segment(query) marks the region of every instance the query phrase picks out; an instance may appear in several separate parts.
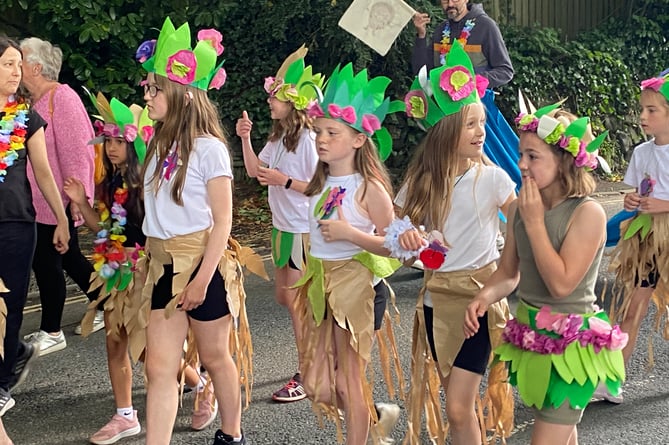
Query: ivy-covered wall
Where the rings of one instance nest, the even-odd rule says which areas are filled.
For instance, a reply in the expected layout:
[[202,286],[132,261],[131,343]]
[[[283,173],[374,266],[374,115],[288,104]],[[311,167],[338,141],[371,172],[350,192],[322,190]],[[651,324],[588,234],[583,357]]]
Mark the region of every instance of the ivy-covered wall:
[[[67,57],[60,78],[74,87],[81,85],[125,101],[142,102],[138,85],[143,75],[139,64],[134,61],[134,51],[143,40],[156,37],[165,15],[170,15],[176,25],[188,20],[194,33],[200,28],[214,27],[223,32],[228,83],[220,90],[210,92],[219,105],[225,126],[231,131],[242,110],[247,110],[254,121],[255,146],[261,147],[270,126],[263,80],[266,76],[273,75],[285,56],[305,42],[310,49],[306,61],[327,75],[337,63],[353,62],[357,70],[367,67],[372,75],[386,75],[393,80],[388,92],[401,98],[411,82],[409,61],[415,28],[409,24],[385,58],[381,57],[338,27],[337,22],[351,1],[335,0],[247,0],[240,2],[225,0],[166,0],[158,4],[151,0],[0,0],[0,31],[16,38],[35,36],[46,39],[60,46]],[[641,139],[636,123],[639,81],[669,67],[669,0],[635,1],[628,17],[613,19],[598,28],[568,41],[555,30],[501,25],[517,73],[512,82],[499,90],[498,105],[509,120],[516,114],[517,88],[523,88],[538,106],[566,97],[569,108],[576,113],[590,115],[597,129],[608,128],[612,136],[605,146],[605,153],[619,168],[631,147]],[[395,115],[386,120],[394,138],[394,152],[388,162],[390,167],[401,169],[423,133],[403,116]],[[414,9],[431,12],[436,23],[442,19],[438,1],[411,0]],[[235,149],[239,139],[230,134],[231,144]]]

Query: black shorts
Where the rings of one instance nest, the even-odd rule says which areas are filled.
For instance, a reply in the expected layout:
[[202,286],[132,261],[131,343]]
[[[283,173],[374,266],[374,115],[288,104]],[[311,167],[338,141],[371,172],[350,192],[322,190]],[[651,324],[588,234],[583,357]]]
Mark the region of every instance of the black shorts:
[[384,280],[381,280],[374,288],[375,292],[374,307],[374,330],[376,331],[380,329],[382,324],[387,304],[387,300],[389,296],[389,290]]
[[[487,313],[478,319],[480,327],[477,333],[472,337],[465,340],[454,362],[453,366],[475,373],[482,375],[485,373],[488,363],[491,351],[491,346],[489,336],[487,318]],[[438,362],[435,346],[433,328],[433,308],[424,305],[424,315],[428,341],[433,359]]]
[[[217,268],[207,288],[205,300],[201,305],[194,309],[186,312],[188,316],[198,321],[210,321],[219,319],[231,313],[228,306],[224,280]],[[164,266],[164,273],[154,286],[152,294],[151,309],[154,310],[165,309],[172,298],[172,279],[174,275],[172,263]],[[189,282],[192,280],[199,270],[199,265],[191,276]]]

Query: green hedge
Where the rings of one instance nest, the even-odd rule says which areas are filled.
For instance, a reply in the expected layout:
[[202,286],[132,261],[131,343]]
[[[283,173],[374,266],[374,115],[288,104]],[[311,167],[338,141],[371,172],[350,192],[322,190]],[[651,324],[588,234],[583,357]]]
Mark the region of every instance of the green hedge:
[[[138,84],[144,74],[134,59],[134,51],[143,40],[156,37],[165,15],[171,16],[176,25],[188,19],[193,31],[214,26],[223,33],[228,82],[222,89],[211,93],[220,108],[225,126],[231,131],[242,110],[247,110],[255,123],[254,143],[259,149],[271,126],[263,84],[264,77],[273,75],[285,57],[304,42],[311,48],[306,61],[327,75],[337,63],[353,62],[357,70],[367,67],[372,75],[386,75],[393,80],[388,93],[400,98],[411,83],[410,57],[415,31],[409,23],[386,57],[381,57],[338,27],[337,22],[351,1],[321,0],[278,0],[214,1],[165,0],[158,8],[152,0],[0,0],[0,27],[16,38],[36,36],[60,45],[67,56],[60,79],[73,86],[80,85],[129,101],[143,102]],[[668,0],[636,2],[641,5],[627,20],[613,20],[566,43],[557,30],[537,28],[525,29],[504,25],[502,30],[517,73],[512,82],[499,90],[498,105],[509,120],[517,113],[517,89],[522,88],[539,106],[565,97],[571,111],[592,116],[596,129],[608,128],[612,135],[603,148],[614,166],[622,166],[628,150],[642,138],[636,126],[639,80],[655,74],[669,64],[666,31],[669,27]],[[394,138],[394,152],[388,162],[390,167],[401,170],[423,133],[402,114],[388,117],[387,124]],[[414,0],[411,5],[418,10],[430,12],[437,23],[442,14],[436,2],[429,0]],[[238,150],[238,139],[233,133],[229,139]]]

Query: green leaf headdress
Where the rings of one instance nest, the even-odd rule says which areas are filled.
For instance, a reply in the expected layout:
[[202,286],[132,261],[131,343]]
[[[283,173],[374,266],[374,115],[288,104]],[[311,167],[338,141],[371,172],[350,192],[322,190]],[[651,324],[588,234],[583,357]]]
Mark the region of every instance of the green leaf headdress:
[[163,76],[174,82],[184,85],[189,85],[204,90],[214,88],[219,89],[225,82],[227,75],[223,67],[223,62],[217,65],[217,57],[223,52],[222,35],[217,30],[211,29],[202,30],[198,32],[198,41],[194,49],[191,49],[191,37],[189,25],[185,23],[176,30],[168,16],[165,20],[157,40],[146,41],[139,46],[136,53],[136,58],[148,72]]
[[147,109],[134,104],[127,106],[115,98],[108,101],[100,91],[96,97],[85,88],[84,88],[99,114],[94,124],[96,136],[90,143],[94,144],[103,142],[105,137],[116,138],[121,138],[128,142],[132,142],[140,164],[143,164],[146,154],[147,144],[153,133],[153,121],[149,118]]
[[296,110],[304,110],[311,102],[317,98],[317,94],[323,86],[324,78],[321,73],[313,74],[311,65],[305,67],[304,58],[309,50],[303,44],[299,49],[287,57],[279,69],[275,77],[268,77],[265,79],[264,88],[267,93],[281,101],[286,102],[291,102]]
[[319,100],[311,103],[308,108],[309,116],[316,118],[323,117],[333,119],[341,122],[364,134],[373,138],[379,150],[380,158],[385,161],[392,151],[392,139],[387,129],[383,128],[381,124],[387,115],[404,109],[404,104],[400,101],[391,101],[385,95],[385,91],[391,81],[388,77],[380,76],[369,79],[366,68],[354,75],[353,67],[351,62],[342,68],[338,65],[326,83],[324,92],[318,94]]
[[409,91],[404,97],[405,109],[408,116],[417,120],[418,125],[425,130],[429,129],[446,116],[459,112],[466,105],[479,102],[488,84],[488,80],[480,75],[475,75],[471,60],[460,44],[456,39],[446,57],[445,64],[427,72],[427,68],[423,66],[414,80]]
[[658,92],[663,95],[669,103],[669,69],[665,69],[658,77],[647,79],[641,82],[641,89],[644,90],[649,89]]
[[598,150],[608,134],[607,130],[589,142],[585,142],[584,138],[588,132],[588,128],[590,121],[589,117],[581,117],[569,123],[552,116],[551,113],[561,106],[564,100],[548,106],[535,110],[531,102],[521,97],[521,113],[514,119],[520,131],[536,133],[538,137],[547,143],[561,148],[569,152],[574,158],[575,167],[582,167],[589,171],[595,169],[599,164],[605,171],[610,172],[610,168],[604,159],[598,156]]

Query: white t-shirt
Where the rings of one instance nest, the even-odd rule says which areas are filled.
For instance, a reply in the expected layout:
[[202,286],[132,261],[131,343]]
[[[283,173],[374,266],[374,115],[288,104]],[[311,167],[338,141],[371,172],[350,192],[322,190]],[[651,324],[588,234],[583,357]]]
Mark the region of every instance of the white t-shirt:
[[[318,160],[315,144],[315,134],[304,128],[294,152],[288,152],[282,141],[283,137],[274,142],[268,142],[258,155],[259,160],[270,168],[274,168],[296,180],[309,182],[314,174]],[[309,198],[303,194],[292,189],[286,189],[284,185],[268,186],[268,200],[272,215],[273,226],[282,231],[293,233],[309,233]]]
[[161,183],[156,193],[151,177],[157,161],[155,156],[149,159],[144,180],[144,195],[145,217],[142,228],[146,236],[162,239],[167,239],[200,231],[212,227],[213,219],[207,192],[207,184],[209,180],[222,176],[233,178],[228,148],[219,140],[212,137],[197,137],[191,153],[182,193],[183,207],[172,201],[171,194],[172,182],[176,173],[180,166],[175,167],[170,179]]
[[[447,272],[478,269],[499,258],[496,242],[499,226],[498,210],[515,190],[515,184],[507,173],[497,166],[477,164],[463,175],[456,178],[457,184],[454,189],[452,197],[451,210],[442,227],[444,238],[450,246],[443,265],[437,270],[440,272]],[[404,187],[398,194],[395,201],[398,206],[403,207],[406,197],[406,190]],[[413,224],[422,224],[415,220]]]
[[646,174],[656,181],[650,196],[664,200],[669,200],[669,145],[656,145],[654,139],[645,142],[637,146],[634,150],[624,178],[624,183],[629,185],[638,189]]

